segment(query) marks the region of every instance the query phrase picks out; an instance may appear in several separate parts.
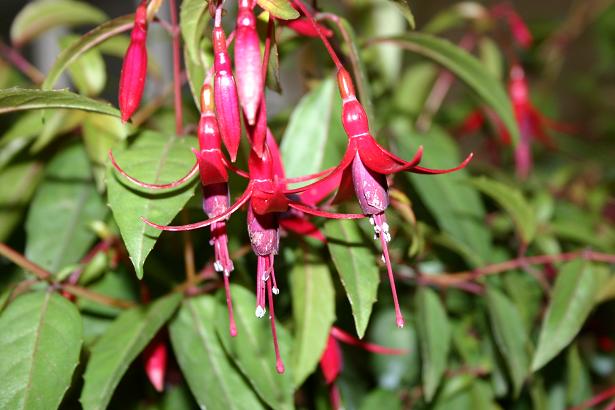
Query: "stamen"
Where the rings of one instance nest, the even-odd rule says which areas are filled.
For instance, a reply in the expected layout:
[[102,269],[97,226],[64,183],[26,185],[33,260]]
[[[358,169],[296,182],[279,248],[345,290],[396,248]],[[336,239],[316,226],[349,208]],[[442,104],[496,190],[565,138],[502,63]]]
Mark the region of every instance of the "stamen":
[[229,317],[229,327],[230,335],[234,338],[237,334],[237,330],[233,311],[231,295],[230,288],[229,278],[230,274],[226,271],[223,276],[226,296],[226,300],[228,313]]
[[276,329],[275,322],[275,317],[273,300],[272,289],[272,285],[271,281],[266,284],[268,284],[268,293],[269,301],[270,317],[271,327],[273,340],[276,359],[276,369],[278,373],[282,374],[285,370],[283,362],[281,358],[279,348]]
[[384,261],[386,265],[389,280],[395,308],[397,326],[401,329],[404,325],[404,319],[400,309],[393,272],[392,269],[388,248],[388,242],[391,239],[389,231],[389,227],[386,221],[384,213],[374,215],[375,226],[375,230],[380,238],[383,253]]
[[277,288],[277,284],[275,276],[275,271],[273,261],[273,255],[270,255],[271,260],[270,261],[270,267],[271,265],[270,271],[273,285],[272,290],[273,294],[278,295],[279,293],[280,292],[278,286]]

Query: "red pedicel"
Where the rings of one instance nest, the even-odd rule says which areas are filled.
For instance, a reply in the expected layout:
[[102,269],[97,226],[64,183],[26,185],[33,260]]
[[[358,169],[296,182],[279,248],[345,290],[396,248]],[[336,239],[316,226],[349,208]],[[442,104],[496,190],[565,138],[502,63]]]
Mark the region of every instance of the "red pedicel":
[[134,24],[131,34],[131,41],[124,57],[119,87],[119,105],[122,121],[125,122],[131,117],[140,104],[144,88],[147,71],[147,50],[146,46],[147,28],[147,19],[146,0],[143,0],[136,10]]

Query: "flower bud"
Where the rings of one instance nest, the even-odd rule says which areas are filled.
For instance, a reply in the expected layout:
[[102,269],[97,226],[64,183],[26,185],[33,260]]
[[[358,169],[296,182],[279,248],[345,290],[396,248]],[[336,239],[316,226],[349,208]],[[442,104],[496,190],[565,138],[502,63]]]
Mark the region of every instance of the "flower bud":
[[274,255],[278,253],[279,249],[279,242],[280,236],[279,231],[278,216],[273,213],[269,213],[261,215],[255,213],[251,204],[248,208],[247,217],[247,223],[248,231],[252,248],[255,254],[259,256]]
[[145,371],[147,376],[151,383],[158,392],[162,392],[164,388],[164,384],[166,372],[168,355],[166,343],[164,338],[161,333],[158,333],[146,348],[144,351],[143,356],[145,363]]
[[389,199],[386,178],[384,175],[376,173],[366,168],[357,152],[352,164],[352,177],[355,193],[363,213],[367,215],[372,215],[381,213],[387,209],[389,205]]
[[146,1],[143,1],[138,7],[135,16],[134,25],[131,34],[131,41],[124,57],[119,87],[119,105],[122,121],[125,122],[131,117],[138,107],[143,93],[147,71],[147,53],[146,42],[147,30]]
[[336,380],[342,368],[342,356],[339,344],[335,338],[330,334],[328,338],[326,347],[320,360],[320,367],[324,376],[326,383],[331,384]]
[[343,101],[342,116],[342,120],[343,126],[348,136],[352,137],[370,134],[369,133],[369,125],[367,115],[361,103],[357,100],[352,80],[349,73],[345,69],[340,69],[338,72],[337,78],[339,90]]
[[220,128],[222,140],[229,154],[231,161],[235,161],[240,142],[241,132],[241,127],[239,113],[239,103],[236,84],[232,72],[230,60],[227,49],[225,35],[222,27],[216,27],[213,31],[214,61],[214,96],[217,116]]
[[[300,17],[294,20],[284,20],[280,21],[281,24],[287,27],[302,36],[311,37],[318,37],[319,35],[318,31],[314,27],[307,17]],[[326,37],[330,37],[333,35],[332,31],[319,24],[318,25],[320,30]]]
[[235,70],[237,78],[238,92],[240,102],[249,124],[254,125],[256,121],[256,117],[257,113],[263,93],[263,88],[262,65],[259,40],[256,28],[256,21],[252,10],[249,6],[247,1],[242,0],[238,11],[234,55]]
[[193,150],[198,160],[200,174],[202,185],[207,185],[221,183],[228,181],[228,175],[226,167],[223,161],[220,143],[220,136],[217,121],[214,112],[213,99],[210,85],[205,84],[202,88],[201,93],[201,115],[197,131],[199,143],[199,151]]

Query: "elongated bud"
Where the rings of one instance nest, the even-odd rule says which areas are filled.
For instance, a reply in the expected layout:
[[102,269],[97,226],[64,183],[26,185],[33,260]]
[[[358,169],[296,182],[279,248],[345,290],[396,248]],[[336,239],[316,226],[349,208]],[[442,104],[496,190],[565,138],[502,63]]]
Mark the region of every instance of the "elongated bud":
[[228,175],[227,170],[222,158],[220,136],[217,122],[214,111],[213,98],[213,94],[210,86],[206,83],[201,90],[201,114],[197,131],[199,143],[199,151],[193,150],[198,160],[202,186],[221,183],[228,181]]
[[167,347],[164,338],[161,333],[157,334],[144,351],[143,356],[145,363],[145,371],[147,376],[151,383],[158,392],[162,392],[164,388],[168,356]]
[[[307,17],[300,17],[294,20],[281,20],[280,23],[285,26],[302,36],[311,37],[319,37],[319,34]],[[333,35],[332,31],[323,26],[318,24],[320,30],[326,37],[330,37]]]
[[256,28],[256,20],[248,0],[241,0],[237,18],[236,35],[234,53],[235,72],[237,76],[238,92],[240,102],[249,124],[254,125],[256,121],[256,117],[257,113],[263,93],[263,88],[262,65],[259,40]]
[[389,199],[386,178],[384,175],[376,173],[366,168],[357,152],[352,164],[352,177],[355,193],[363,213],[367,215],[372,215],[384,212],[389,207]]
[[227,49],[225,35],[222,27],[215,27],[213,31],[214,63],[214,94],[216,109],[222,140],[229,154],[231,161],[235,162],[240,142],[241,134],[241,128],[239,110],[239,103],[236,84],[232,72],[230,60]]
[[124,57],[119,88],[119,104],[122,122],[126,122],[129,119],[138,107],[141,100],[144,88],[147,71],[147,50],[146,46],[147,26],[146,0],[143,0],[136,10],[134,25],[131,34],[131,41]]
[[344,69],[339,69],[337,76],[338,86],[343,103],[342,114],[342,121],[344,129],[349,137],[353,137],[367,135],[369,134],[369,125],[367,115],[361,103],[357,100],[354,88],[350,74]]
[[279,230],[278,217],[276,214],[270,213],[262,215],[255,213],[251,205],[248,207],[247,218],[247,223],[248,231],[252,248],[256,255],[262,256],[273,255],[277,254],[279,250],[279,241],[280,237]]
[[326,347],[320,359],[320,367],[327,384],[332,384],[337,379],[342,368],[342,356],[340,346],[336,339],[330,334],[328,338]]
[[522,67],[518,65],[515,65],[511,68],[510,73],[509,92],[512,103],[516,106],[524,105],[529,103],[529,92],[527,83],[524,71]]

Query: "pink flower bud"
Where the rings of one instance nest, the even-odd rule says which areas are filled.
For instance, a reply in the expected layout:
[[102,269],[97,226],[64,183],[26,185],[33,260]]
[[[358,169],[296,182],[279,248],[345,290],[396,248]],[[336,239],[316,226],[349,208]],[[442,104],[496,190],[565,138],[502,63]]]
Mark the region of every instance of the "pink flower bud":
[[[320,37],[318,32],[308,18],[304,17],[301,17],[294,20],[281,20],[280,23],[285,26],[294,31],[298,34],[302,36],[311,37]],[[326,37],[330,37],[333,35],[332,31],[323,26],[318,24],[320,30]]]
[[339,90],[343,101],[342,116],[342,121],[344,129],[349,137],[355,137],[369,134],[369,125],[367,115],[363,107],[357,99],[350,74],[345,69],[340,69],[338,72],[337,78]]
[[325,379],[326,383],[330,384],[334,383],[342,369],[342,356],[339,344],[335,338],[330,333],[325,350],[320,360],[320,367]]
[[277,221],[278,216],[273,213],[269,213],[261,215],[257,214],[250,205],[248,208],[247,219],[248,231],[252,248],[256,255],[262,256],[278,254],[279,248],[279,240],[280,238],[278,220]]
[[389,205],[389,199],[386,178],[384,175],[374,172],[366,168],[357,152],[352,164],[352,177],[355,193],[363,213],[367,215],[374,215],[385,211]]
[[131,34],[131,41],[124,57],[119,87],[119,104],[122,122],[126,122],[129,119],[138,107],[143,93],[147,70],[147,50],[146,46],[147,26],[146,1],[144,0],[138,7],[135,16],[134,25]]
[[217,116],[220,128],[222,140],[229,154],[231,161],[235,161],[240,142],[241,132],[241,127],[239,113],[239,104],[236,84],[232,72],[230,60],[227,49],[225,35],[222,27],[216,27],[213,31],[214,63],[215,76],[214,79],[214,94]]
[[162,392],[164,388],[164,384],[166,372],[168,354],[165,340],[162,334],[158,333],[146,348],[144,351],[143,356],[145,363],[145,371],[148,378],[154,387],[158,392]]
[[235,70],[237,78],[239,99],[249,124],[254,126],[257,113],[263,93],[263,88],[262,65],[259,40],[256,28],[256,20],[248,0],[241,0],[237,17],[236,37],[235,41],[234,56]]
[[197,131],[199,142],[199,151],[193,150],[196,156],[199,164],[199,168],[202,185],[207,185],[221,183],[228,181],[228,174],[222,157],[220,137],[218,126],[214,111],[213,102],[213,97],[210,86],[206,84],[202,87],[201,94],[201,115]]

